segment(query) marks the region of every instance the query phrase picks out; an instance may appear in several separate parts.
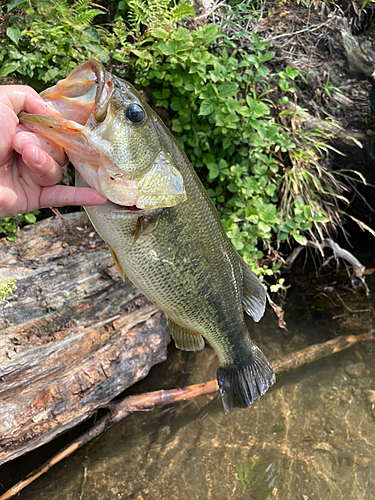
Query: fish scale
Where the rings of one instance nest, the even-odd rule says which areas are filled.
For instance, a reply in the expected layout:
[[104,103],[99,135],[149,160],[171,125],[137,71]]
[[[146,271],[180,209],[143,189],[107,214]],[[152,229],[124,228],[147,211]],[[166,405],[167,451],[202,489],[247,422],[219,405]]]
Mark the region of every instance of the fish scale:
[[[64,80],[41,94],[50,104],[57,106],[62,115],[61,119],[20,113],[20,122],[64,147],[77,170],[77,185],[91,185],[109,199],[104,206],[84,207],[95,228],[108,245],[123,277],[127,275],[136,286],[167,315],[167,322],[177,347],[188,350],[201,350],[204,346],[203,337],[211,344],[218,356],[219,362],[217,377],[225,412],[234,407],[246,407],[265,392],[275,381],[273,370],[261,350],[252,342],[244,318],[244,310],[258,322],[265,310],[266,292],[256,276],[232,247],[225,233],[215,208],[189,161],[177,142],[161,120],[131,85],[105,71],[104,67],[93,60],[78,67]],[[72,120],[73,109],[82,120],[79,125]],[[95,98],[92,86],[96,85]]]

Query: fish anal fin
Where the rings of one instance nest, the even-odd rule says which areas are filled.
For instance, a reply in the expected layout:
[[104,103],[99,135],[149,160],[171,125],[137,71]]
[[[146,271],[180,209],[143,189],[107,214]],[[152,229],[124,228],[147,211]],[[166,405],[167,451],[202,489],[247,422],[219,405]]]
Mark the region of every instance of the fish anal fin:
[[250,359],[246,365],[238,367],[234,366],[219,366],[217,370],[217,378],[225,413],[234,408],[245,408],[254,402],[254,400],[263,395],[275,382],[276,378],[273,370],[265,356],[261,350],[256,346],[252,345]]
[[266,304],[266,291],[259,279],[242,258],[237,253],[237,257],[241,265],[243,273],[243,295],[242,302],[245,312],[253,318],[257,322],[261,319],[264,313]]
[[203,349],[205,345],[202,335],[180,326],[167,316],[167,323],[171,335],[174,340],[176,347],[182,350],[189,351],[199,351]]
[[123,269],[115,252],[107,242],[107,245],[110,251],[114,261],[119,270],[122,280],[125,282],[126,275]]

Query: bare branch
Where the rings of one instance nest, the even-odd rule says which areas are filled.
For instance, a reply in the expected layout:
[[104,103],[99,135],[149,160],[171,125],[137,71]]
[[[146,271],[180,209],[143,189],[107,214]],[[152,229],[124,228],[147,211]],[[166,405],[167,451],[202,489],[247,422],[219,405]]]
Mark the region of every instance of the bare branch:
[[[364,287],[368,295],[369,291],[365,281],[364,273],[366,268],[358,260],[355,256],[348,251],[342,248],[330,238],[326,238],[320,244],[319,242],[307,241],[306,246],[314,248],[320,251],[321,255],[324,256],[323,248],[331,248],[336,259],[341,258],[347,261],[353,268],[353,273],[351,277],[351,284],[354,289],[358,288],[361,284]],[[297,246],[292,252],[287,259],[284,266],[285,268],[290,269],[297,257],[304,247],[305,246]]]

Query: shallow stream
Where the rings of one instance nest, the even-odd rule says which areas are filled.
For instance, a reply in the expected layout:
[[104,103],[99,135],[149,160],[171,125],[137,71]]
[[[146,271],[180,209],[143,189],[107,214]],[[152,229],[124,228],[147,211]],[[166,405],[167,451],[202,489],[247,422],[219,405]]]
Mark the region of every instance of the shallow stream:
[[[165,499],[172,500],[272,500],[375,500],[375,379],[374,346],[373,342],[357,346],[278,377],[276,385],[263,397],[246,410],[234,410],[224,415],[219,394],[198,397],[193,400],[133,414],[56,466],[19,494],[21,499],[108,500],[116,499],[145,500]],[[253,324],[253,338],[264,350],[271,360],[340,335],[365,332],[374,327],[374,301],[361,291],[356,294],[334,283],[331,288],[322,285],[322,292],[314,279],[314,290],[310,287],[311,277],[293,283],[286,310],[288,333],[278,328],[274,317],[269,310],[260,324]],[[168,360],[154,368],[146,379],[130,389],[126,394],[136,394],[146,391],[179,387],[214,379],[216,370],[216,358],[209,346],[199,353],[187,353],[176,350],[171,344]],[[375,269],[375,258],[369,255],[365,264]],[[355,296],[355,303],[339,306],[341,300],[348,301]],[[324,305],[329,302],[337,305],[327,311]],[[311,293],[317,300],[305,300]]]

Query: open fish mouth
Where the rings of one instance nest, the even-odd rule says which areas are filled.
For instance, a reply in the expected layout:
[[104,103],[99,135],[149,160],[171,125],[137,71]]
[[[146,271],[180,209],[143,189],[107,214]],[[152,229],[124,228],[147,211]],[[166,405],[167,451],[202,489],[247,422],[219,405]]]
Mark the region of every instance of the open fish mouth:
[[106,76],[106,71],[102,65],[94,61],[88,61],[88,62],[74,69],[65,79],[60,81],[55,85],[43,91],[40,95],[46,102],[59,111],[64,118],[84,126],[92,113],[94,118],[102,122],[104,113],[107,111],[109,101],[111,94],[111,82]]

